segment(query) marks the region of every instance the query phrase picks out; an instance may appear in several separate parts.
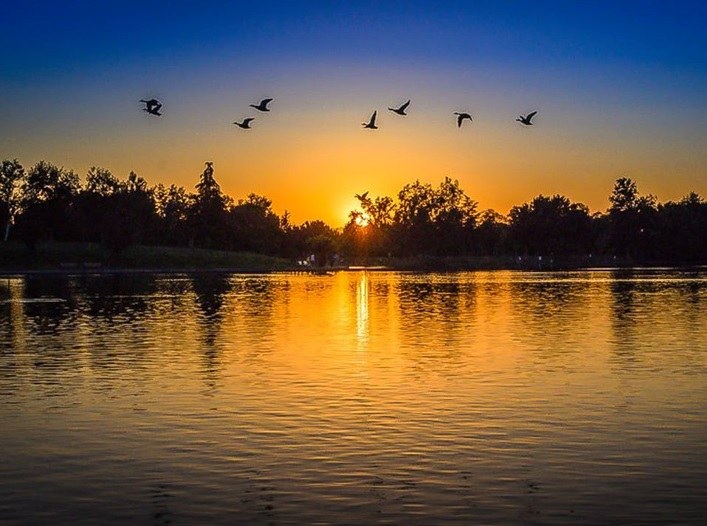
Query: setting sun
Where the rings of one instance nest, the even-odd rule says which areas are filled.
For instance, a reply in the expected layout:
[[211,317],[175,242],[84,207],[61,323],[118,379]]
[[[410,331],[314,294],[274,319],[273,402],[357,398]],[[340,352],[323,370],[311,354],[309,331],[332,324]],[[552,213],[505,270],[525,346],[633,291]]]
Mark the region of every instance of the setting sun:
[[369,225],[370,220],[367,214],[366,214],[362,212],[358,214],[357,215],[354,221],[357,226],[361,227],[365,227]]

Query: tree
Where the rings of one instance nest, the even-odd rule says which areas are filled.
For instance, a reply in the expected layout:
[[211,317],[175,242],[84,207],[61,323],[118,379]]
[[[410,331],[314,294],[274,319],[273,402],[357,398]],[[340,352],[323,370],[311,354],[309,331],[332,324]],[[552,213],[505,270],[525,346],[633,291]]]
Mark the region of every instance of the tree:
[[653,195],[640,196],[635,182],[628,178],[618,178],[609,199],[611,205],[608,211],[608,238],[609,250],[616,255],[620,255],[645,261],[655,255],[654,247],[657,207],[656,199]]
[[193,237],[193,243],[204,247],[211,248],[226,247],[229,236],[226,227],[228,223],[227,209],[231,202],[230,198],[223,194],[213,175],[214,171],[212,163],[208,162],[201,176],[200,180],[195,187],[197,191],[189,214],[189,220]]
[[658,231],[655,244],[658,250],[657,258],[664,262],[703,262],[707,260],[707,243],[705,239],[707,232],[707,202],[694,192],[689,194],[678,202],[668,202],[658,207]]
[[517,251],[527,255],[563,256],[581,254],[585,254],[591,251],[591,220],[587,207],[580,203],[573,203],[566,197],[559,195],[548,197],[539,195],[529,203],[513,207],[509,214],[509,222],[512,241]]
[[158,220],[158,235],[157,240],[158,244],[177,245],[186,245],[190,237],[188,226],[189,214],[196,196],[185,191],[184,187],[173,185],[166,189],[161,183],[152,189],[152,193]]
[[317,220],[315,221],[307,221],[300,225],[290,229],[285,233],[288,246],[296,258],[303,258],[313,254],[319,265],[323,265],[330,261],[336,251],[339,244],[339,235],[335,230],[322,221]]
[[394,226],[395,234],[402,244],[401,252],[411,254],[431,254],[446,255],[463,253],[469,249],[470,235],[475,223],[477,203],[467,196],[457,181],[446,177],[436,190],[430,184],[422,184],[418,181],[412,184],[405,185],[398,195],[398,201],[394,215]]
[[87,173],[86,192],[102,196],[108,196],[120,191],[120,182],[109,170],[92,166]]
[[477,217],[477,203],[467,196],[457,180],[452,180],[445,176],[436,193],[436,208],[433,213],[433,219],[435,227],[437,245],[435,251],[442,255],[455,255],[468,252],[471,247],[470,241]]
[[80,191],[79,176],[70,170],[65,170],[54,165],[41,160],[35,166],[31,168],[25,181],[22,190],[23,197],[25,206],[30,206],[34,204],[42,202],[59,201],[68,202]]
[[279,253],[281,247],[282,237],[282,231],[280,227],[280,219],[271,209],[272,202],[268,198],[252,193],[245,199],[239,200],[237,205],[231,207],[228,213],[233,248],[271,254]]
[[111,249],[114,254],[118,254],[130,245],[146,241],[153,230],[157,217],[155,206],[151,191],[142,177],[131,171],[126,181],[120,183],[118,191],[106,197],[107,201],[107,210],[102,228],[102,242]]
[[18,219],[17,226],[25,242],[33,249],[40,238],[50,238],[65,241],[75,238],[74,228],[77,223],[72,216],[73,211],[72,207],[74,199],[80,191],[79,177],[73,171],[65,170],[47,162],[41,161],[32,167],[23,182],[21,191],[22,195],[21,203],[22,213]]
[[505,252],[506,247],[509,227],[504,216],[491,209],[482,212],[479,216],[477,225],[474,231],[474,242],[475,251],[479,254],[489,256],[495,256],[500,255]]
[[13,160],[4,160],[0,166],[0,225],[4,225],[3,234],[3,240],[7,242],[9,235],[11,226],[20,208],[20,187],[26,176],[23,166],[15,159]]

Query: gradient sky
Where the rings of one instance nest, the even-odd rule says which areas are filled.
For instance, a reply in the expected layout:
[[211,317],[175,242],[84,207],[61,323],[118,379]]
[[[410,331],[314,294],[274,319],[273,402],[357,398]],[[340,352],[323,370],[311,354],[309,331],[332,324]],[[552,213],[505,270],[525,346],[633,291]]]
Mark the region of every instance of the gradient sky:
[[[18,158],[27,168],[42,158],[84,174],[91,165],[104,166],[123,179],[131,169],[152,183],[176,183],[192,190],[207,159],[214,162],[215,176],[225,192],[238,199],[253,191],[271,198],[276,212],[290,211],[295,222],[318,218],[342,227],[359,191],[394,196],[403,185],[416,179],[436,185],[446,176],[457,179],[482,209],[493,208],[502,213],[540,194],[562,193],[596,211],[606,209],[614,179],[625,175],[637,181],[640,192],[654,194],[661,200],[678,199],[691,190],[707,195],[707,2],[648,1],[476,2],[378,2],[356,2],[82,2],[16,2],[3,8],[3,28],[0,32],[0,158]],[[144,114],[138,99],[157,96],[164,104],[162,119]],[[247,106],[266,96],[275,98],[270,114],[259,114]],[[452,111],[469,110],[475,121],[458,131]],[[526,128],[514,121],[517,114],[538,110],[535,127]],[[400,118],[385,109],[412,98],[408,117]],[[379,131],[360,128],[375,108],[379,111]],[[257,117],[250,132],[230,124],[247,116]]]

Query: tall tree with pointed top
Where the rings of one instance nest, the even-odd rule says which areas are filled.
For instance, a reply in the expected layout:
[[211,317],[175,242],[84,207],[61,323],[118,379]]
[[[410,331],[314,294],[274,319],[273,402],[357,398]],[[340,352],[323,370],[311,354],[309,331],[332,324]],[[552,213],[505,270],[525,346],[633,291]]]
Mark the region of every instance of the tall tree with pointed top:
[[229,197],[224,195],[214,177],[214,171],[212,163],[207,163],[198,183],[195,185],[196,193],[189,215],[189,221],[192,231],[192,244],[207,248],[226,247],[228,240],[228,234],[227,230],[228,218],[227,210],[232,201]]

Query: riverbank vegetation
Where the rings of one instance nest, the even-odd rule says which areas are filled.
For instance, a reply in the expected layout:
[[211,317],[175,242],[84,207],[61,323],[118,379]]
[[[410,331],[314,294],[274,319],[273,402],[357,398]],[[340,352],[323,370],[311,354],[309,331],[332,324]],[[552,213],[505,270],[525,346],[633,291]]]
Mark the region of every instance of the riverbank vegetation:
[[507,216],[492,210],[481,210],[454,179],[446,178],[437,186],[418,181],[405,185],[395,198],[384,196],[357,195],[360,207],[351,211],[348,223],[340,230],[316,220],[293,225],[288,214],[276,215],[268,198],[254,194],[236,200],[222,192],[209,162],[191,191],[179,186],[151,185],[132,171],[124,181],[102,168],[91,167],[83,180],[74,172],[43,161],[26,170],[17,160],[3,160],[0,170],[0,264],[5,268],[28,268],[59,264],[88,264],[154,268],[177,267],[282,268],[313,256],[316,265],[379,264],[402,268],[548,268],[611,265],[700,264],[707,262],[707,202],[694,192],[677,201],[661,203],[652,195],[641,195],[634,180],[617,178],[605,212],[590,213],[588,207],[560,195],[540,196],[512,208]]

